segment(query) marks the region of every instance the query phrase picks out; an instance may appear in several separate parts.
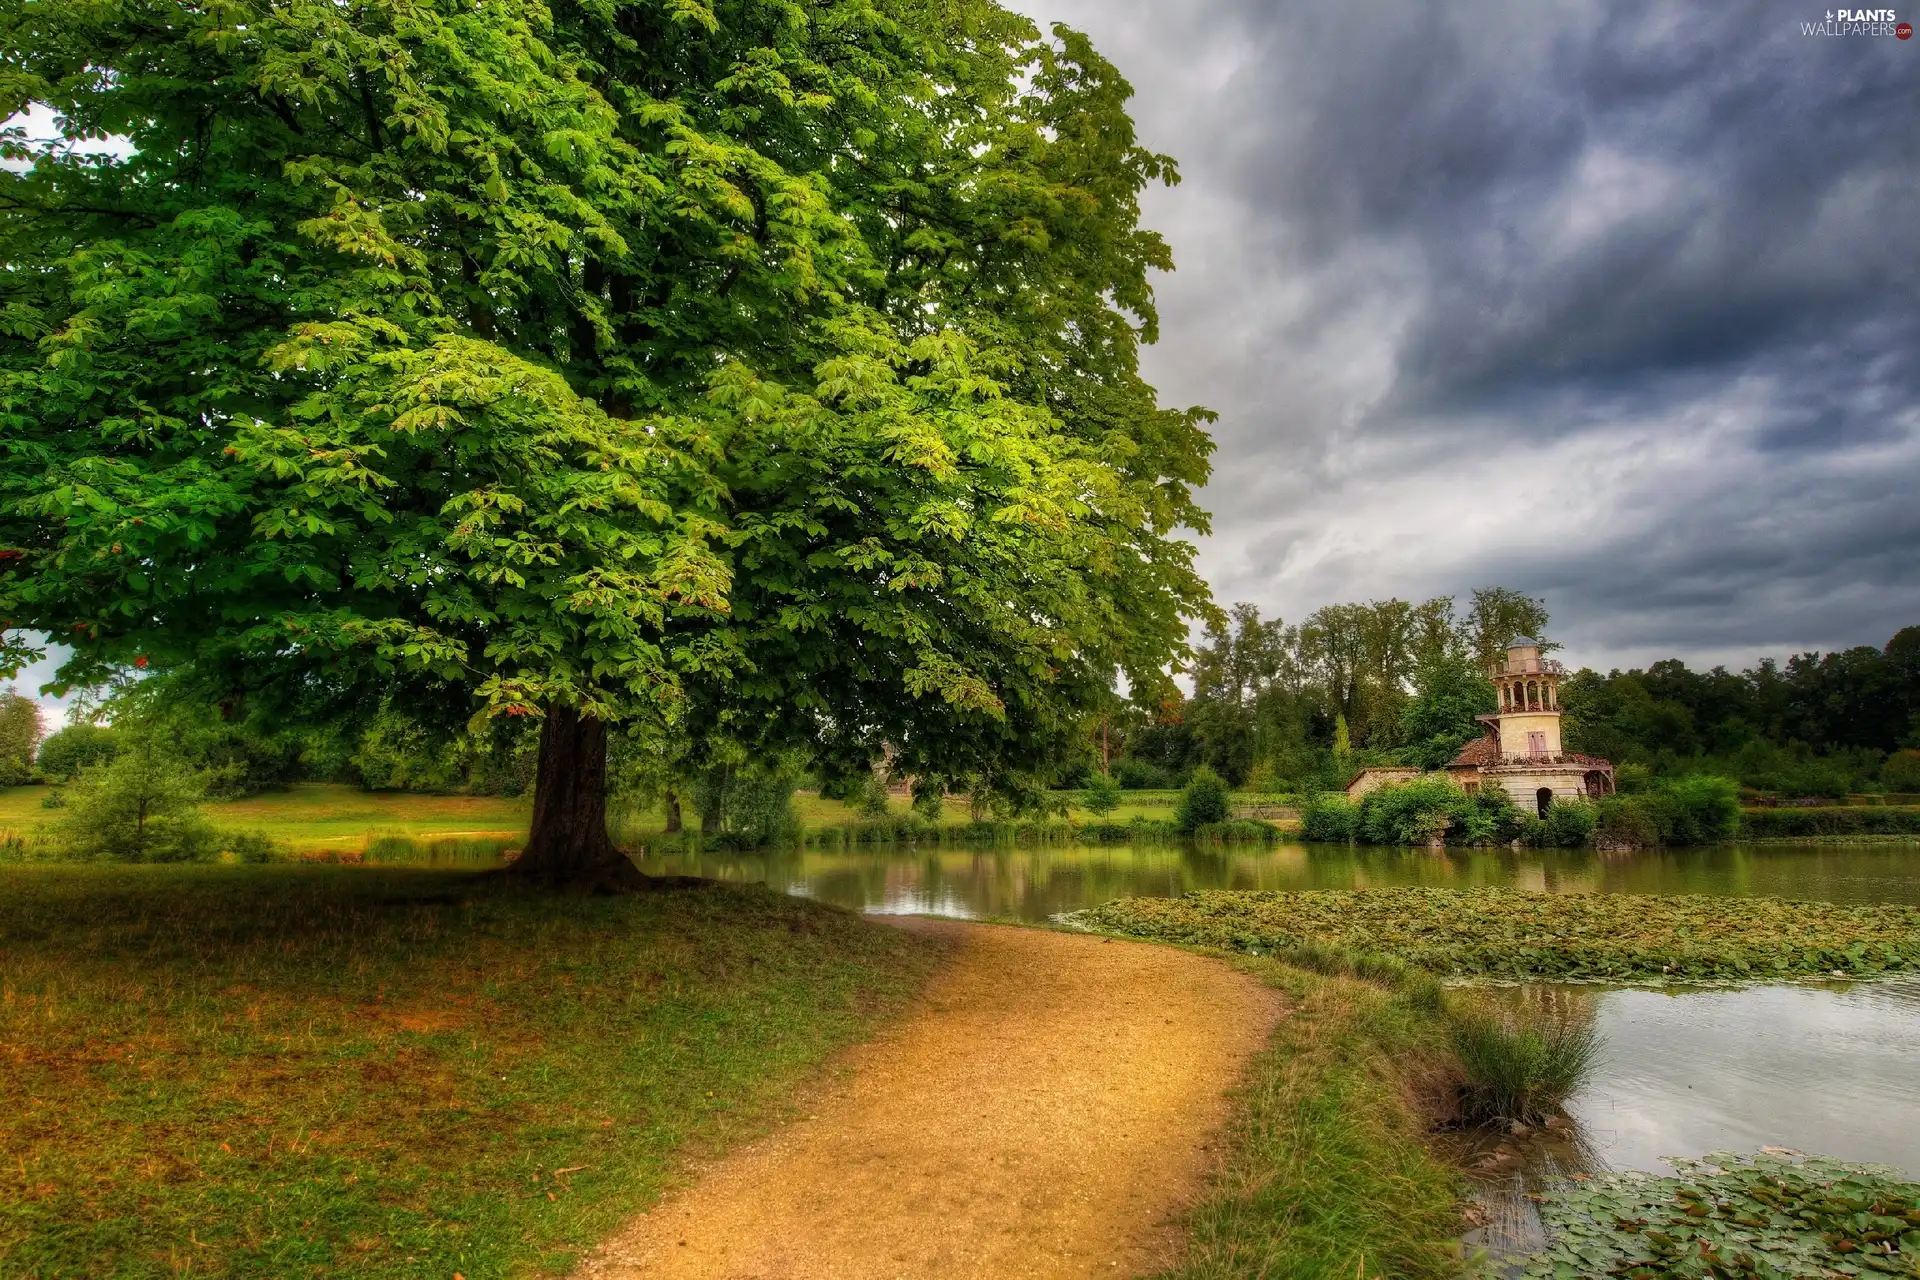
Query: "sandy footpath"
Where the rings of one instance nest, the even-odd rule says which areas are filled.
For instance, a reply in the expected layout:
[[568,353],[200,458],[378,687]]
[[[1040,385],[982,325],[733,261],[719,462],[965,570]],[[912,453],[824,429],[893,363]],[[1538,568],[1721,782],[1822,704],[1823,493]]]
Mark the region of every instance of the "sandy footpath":
[[1046,931],[913,919],[900,925],[949,937],[954,948],[915,1009],[877,1040],[846,1055],[845,1070],[814,1099],[805,1118],[707,1168],[697,1180],[611,1239],[575,1274],[582,1280],[1128,1276],[1169,1259],[1178,1243],[1178,1218],[1209,1170],[1227,1094],[1248,1058],[1263,1044],[1279,1008],[1272,992],[1223,964],[1169,948]]

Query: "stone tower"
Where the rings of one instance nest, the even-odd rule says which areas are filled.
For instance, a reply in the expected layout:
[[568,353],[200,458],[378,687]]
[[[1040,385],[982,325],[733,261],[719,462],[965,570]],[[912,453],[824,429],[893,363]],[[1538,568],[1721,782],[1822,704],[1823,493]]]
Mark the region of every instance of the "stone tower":
[[1558,661],[1543,658],[1538,642],[1523,637],[1509,646],[1504,660],[1496,661],[1489,673],[1498,691],[1499,713],[1491,718],[1496,724],[1501,756],[1543,760],[1557,759],[1563,752],[1558,686],[1564,669]]

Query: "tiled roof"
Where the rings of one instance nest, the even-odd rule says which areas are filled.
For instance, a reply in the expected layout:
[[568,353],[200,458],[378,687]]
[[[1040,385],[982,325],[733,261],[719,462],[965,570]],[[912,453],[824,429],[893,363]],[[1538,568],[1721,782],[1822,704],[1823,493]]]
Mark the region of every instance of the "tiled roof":
[[1501,756],[1499,739],[1491,735],[1486,735],[1469,742],[1450,763],[1449,767],[1464,766],[1482,767],[1500,763]]

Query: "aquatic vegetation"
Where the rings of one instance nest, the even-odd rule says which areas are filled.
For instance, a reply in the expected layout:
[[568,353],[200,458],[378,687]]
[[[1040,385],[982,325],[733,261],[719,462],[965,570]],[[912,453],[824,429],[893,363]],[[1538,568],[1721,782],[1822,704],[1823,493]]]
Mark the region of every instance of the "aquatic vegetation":
[[1920,908],[1791,902],[1767,898],[1727,898],[1699,895],[1553,894],[1507,889],[1398,888],[1291,892],[1203,890],[1175,898],[1125,898],[1077,913],[1070,919],[1085,928],[1158,940],[1275,954],[1309,943],[1387,953],[1440,975],[1505,980],[1741,980],[1841,973],[1855,976],[1920,968]]
[[1473,1121],[1537,1122],[1560,1112],[1566,1099],[1578,1089],[1597,1063],[1598,1041],[1590,1009],[1582,1002],[1557,1001],[1502,1008],[1475,1003],[1450,1011],[1449,1036],[1464,1076],[1461,1092],[1462,1118]]
[[1627,1171],[1553,1185],[1539,1208],[1549,1234],[1549,1247],[1526,1262],[1524,1277],[1615,1276],[1639,1280],[1659,1278],[1913,1276],[1920,1258],[1920,1186],[1893,1170],[1766,1149],[1751,1157],[1718,1152],[1700,1160],[1668,1159],[1679,1173],[1671,1178]]

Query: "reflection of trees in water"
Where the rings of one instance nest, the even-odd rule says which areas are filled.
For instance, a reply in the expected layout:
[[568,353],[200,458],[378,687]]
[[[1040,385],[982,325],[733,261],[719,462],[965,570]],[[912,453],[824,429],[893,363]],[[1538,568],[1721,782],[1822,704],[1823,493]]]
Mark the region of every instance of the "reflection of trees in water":
[[965,848],[902,847],[660,855],[645,860],[646,869],[754,882],[855,909],[942,912],[1035,920],[1131,895],[1172,896],[1200,889],[1306,890],[1414,886],[1444,888],[1517,887],[1554,892],[1747,893],[1840,901],[1920,902],[1920,878],[1912,873],[1910,851],[1879,846],[1798,846],[1764,850],[1737,848],[1673,851],[1607,859],[1583,852],[1452,849],[1440,854],[1399,848],[1282,845],[1260,846],[1121,845]]

